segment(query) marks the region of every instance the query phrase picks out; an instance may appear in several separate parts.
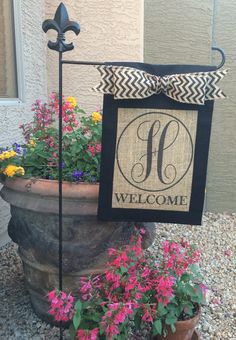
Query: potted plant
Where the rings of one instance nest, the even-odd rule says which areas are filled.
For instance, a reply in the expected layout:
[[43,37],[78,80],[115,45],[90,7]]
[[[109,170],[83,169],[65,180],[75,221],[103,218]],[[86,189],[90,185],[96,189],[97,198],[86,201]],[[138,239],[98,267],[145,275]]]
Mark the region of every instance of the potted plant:
[[78,287],[79,298],[74,298],[71,294],[54,289],[47,295],[51,305],[50,313],[57,322],[70,322],[71,339],[87,340],[106,339],[131,339],[133,334],[145,329],[154,339],[189,340],[199,338],[194,329],[200,317],[200,306],[204,301],[205,286],[201,281],[198,264],[200,257],[200,253],[195,246],[183,241],[179,243],[170,241],[165,241],[159,254],[153,254],[148,251],[143,251],[141,247],[142,237],[146,230],[142,230],[132,237],[130,244],[118,249],[108,249],[109,260],[103,274],[82,278]]
[[[31,301],[37,314],[46,319],[48,307],[46,296],[48,289],[57,285],[58,277],[58,117],[59,106],[57,93],[52,93],[48,102],[44,103],[37,99],[33,105],[32,110],[34,114],[32,122],[20,125],[25,142],[22,144],[16,143],[10,148],[0,148],[0,175],[4,186],[1,191],[1,197],[11,205],[11,219],[8,226],[8,232],[13,241],[19,245],[19,253],[23,262],[26,284],[31,296]],[[126,223],[102,222],[98,221],[96,216],[98,199],[101,145],[102,113],[98,110],[89,115],[79,107],[74,97],[63,98],[63,161],[62,165],[63,187],[63,278],[64,286],[72,290],[76,289],[81,275],[86,275],[92,272],[99,272],[103,271],[106,258],[106,250],[109,246],[122,244],[130,235],[133,229]],[[153,229],[149,224],[149,230]]]

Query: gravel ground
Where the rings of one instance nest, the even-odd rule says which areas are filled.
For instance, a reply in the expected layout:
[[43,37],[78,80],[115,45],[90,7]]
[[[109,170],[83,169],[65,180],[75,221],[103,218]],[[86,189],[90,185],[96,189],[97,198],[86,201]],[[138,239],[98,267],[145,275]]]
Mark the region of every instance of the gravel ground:
[[[157,236],[153,246],[157,250],[160,242],[165,239],[169,239],[180,240],[182,237],[188,241],[196,243],[203,253],[201,265],[207,286],[209,288],[207,296],[207,306],[203,307],[199,330],[202,340],[219,340],[223,339],[232,340],[236,340],[236,227],[236,214],[219,214],[205,213],[203,220],[203,226],[187,226],[164,224],[157,224]],[[59,339],[59,333],[58,329],[43,322],[35,315],[31,307],[29,296],[24,287],[24,282],[21,262],[17,253],[17,247],[11,242],[0,249],[0,299],[1,303],[0,312],[0,340],[14,339],[23,340],[48,340]],[[67,333],[64,339],[68,338]]]

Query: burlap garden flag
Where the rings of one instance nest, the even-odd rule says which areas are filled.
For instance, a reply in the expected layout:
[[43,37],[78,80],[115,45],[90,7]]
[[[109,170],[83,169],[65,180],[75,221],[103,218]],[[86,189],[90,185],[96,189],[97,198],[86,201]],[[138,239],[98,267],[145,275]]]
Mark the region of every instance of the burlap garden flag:
[[195,224],[201,224],[204,199],[210,134],[214,99],[226,97],[216,83],[228,72],[209,66],[172,65],[153,65],[137,63],[116,63],[112,65],[102,66],[98,68],[102,78],[100,84],[94,89],[104,93],[102,157],[98,217],[103,220],[138,221],[148,221]]

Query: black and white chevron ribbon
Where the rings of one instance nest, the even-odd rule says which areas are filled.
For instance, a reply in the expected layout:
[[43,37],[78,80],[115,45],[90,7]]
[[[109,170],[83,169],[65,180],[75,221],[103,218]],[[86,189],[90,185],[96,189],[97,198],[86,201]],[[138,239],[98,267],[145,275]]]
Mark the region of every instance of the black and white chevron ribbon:
[[207,72],[192,73],[168,75],[161,77],[147,73],[141,70],[133,68],[120,66],[99,66],[97,68],[101,75],[101,82],[92,89],[95,91],[114,95],[114,99],[142,99],[161,92],[176,101],[184,103],[204,105],[206,100],[212,100],[226,97],[222,90],[218,87],[217,83],[227,74],[228,70],[219,70]]

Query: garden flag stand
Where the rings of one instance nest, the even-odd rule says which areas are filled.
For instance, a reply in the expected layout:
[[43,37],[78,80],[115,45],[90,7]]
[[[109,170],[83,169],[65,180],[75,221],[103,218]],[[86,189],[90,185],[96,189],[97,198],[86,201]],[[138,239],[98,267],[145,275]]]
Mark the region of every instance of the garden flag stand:
[[[217,85],[218,81],[223,78],[227,71],[219,69],[224,65],[225,59],[223,51],[215,47],[211,49],[220,51],[222,58],[222,63],[217,67],[212,66],[174,65],[154,65],[139,63],[109,63],[86,61],[63,60],[62,54],[75,48],[73,43],[68,44],[65,40],[65,33],[72,30],[77,36],[81,30],[78,22],[70,21],[65,6],[61,2],[53,20],[44,20],[43,25],[44,33],[51,29],[56,30],[58,34],[56,42],[48,41],[48,48],[59,52],[59,189],[59,289],[63,289],[62,246],[62,233],[63,229],[62,208],[63,201],[62,182],[62,107],[63,101],[62,97],[63,87],[62,69],[64,64],[90,65],[97,66],[101,76],[101,83],[93,88],[104,94],[102,153],[98,218],[105,220],[146,221],[199,224],[201,220],[204,198],[205,185],[211,123],[214,99],[226,97]],[[61,323],[60,328],[60,340],[64,337]]]
[[214,99],[225,98],[224,94],[217,84],[226,74],[227,70],[218,69],[214,66],[182,65],[154,65],[139,63],[114,63],[113,65],[98,67],[102,80],[93,90],[105,93],[103,111],[103,134],[99,205],[98,215],[100,219],[125,221],[178,223],[185,224],[201,224],[205,190],[208,155]]

